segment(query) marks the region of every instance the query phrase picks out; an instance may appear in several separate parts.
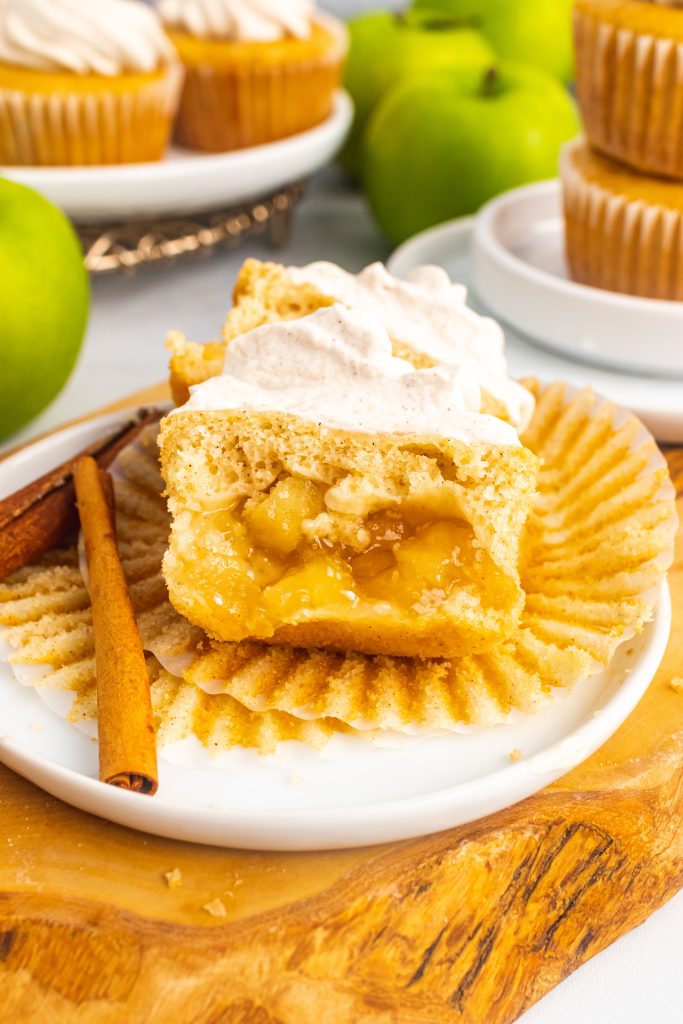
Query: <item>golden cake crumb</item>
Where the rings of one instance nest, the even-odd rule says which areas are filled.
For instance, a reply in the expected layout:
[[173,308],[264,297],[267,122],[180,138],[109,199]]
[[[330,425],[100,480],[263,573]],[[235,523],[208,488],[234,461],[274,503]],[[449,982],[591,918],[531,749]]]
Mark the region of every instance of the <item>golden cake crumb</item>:
[[683,676],[672,677],[669,685],[672,690],[677,693],[683,693]]
[[173,868],[172,870],[164,873],[165,880],[169,889],[174,889],[179,888],[182,884],[182,874],[181,870],[177,868]]
[[520,762],[523,758],[523,754],[522,750],[518,748],[515,748],[509,752],[508,756],[511,763],[516,763]]
[[227,913],[225,906],[220,898],[216,898],[203,906],[203,909],[213,917],[225,917]]

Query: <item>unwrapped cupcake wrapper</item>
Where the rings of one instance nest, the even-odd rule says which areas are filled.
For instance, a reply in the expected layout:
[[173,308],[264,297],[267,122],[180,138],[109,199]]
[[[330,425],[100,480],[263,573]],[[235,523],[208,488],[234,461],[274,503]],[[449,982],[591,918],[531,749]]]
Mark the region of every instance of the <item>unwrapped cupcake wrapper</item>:
[[569,154],[564,153],[560,163],[565,221],[565,248],[571,277],[577,282],[625,294],[676,301],[683,300],[683,212],[640,200],[634,200],[589,181],[573,166]]
[[[683,180],[683,44],[610,24],[579,10],[574,11],[574,28],[576,59],[576,90],[586,135],[592,145],[637,170]],[[683,18],[683,12],[675,11],[674,15]]]
[[161,159],[168,143],[182,83],[182,68],[173,64],[164,74],[124,91],[102,89],[87,91],[31,93],[0,87],[0,164],[10,165],[83,166],[147,162]]
[[304,61],[283,64],[228,67],[210,63],[185,64],[185,82],[175,132],[178,144],[201,150],[219,152],[259,145],[298,134],[323,122],[331,114],[335,92],[340,84],[342,63],[346,47],[346,35],[342,30],[332,27],[338,42],[326,55]]
[[[517,634],[490,654],[451,661],[405,659],[292,648],[249,642],[230,644],[211,641],[172,609],[159,568],[169,531],[152,437],[144,437],[115,462],[118,535],[123,564],[148,660],[159,746],[192,734],[213,751],[248,745],[267,753],[281,740],[296,739],[319,745],[340,732],[371,740],[398,734],[418,736],[505,721],[511,713],[530,712],[609,663],[618,645],[639,631],[651,616],[671,558],[676,521],[672,487],[664,459],[641,423],[585,389],[575,392],[562,383],[543,388],[532,380],[526,384],[537,396],[537,410],[523,442],[543,458],[538,495],[529,524],[521,575],[528,599]],[[0,619],[17,673],[26,673],[35,687],[76,692],[71,719],[93,719],[96,709],[92,625],[87,591],[73,549],[0,584]]]

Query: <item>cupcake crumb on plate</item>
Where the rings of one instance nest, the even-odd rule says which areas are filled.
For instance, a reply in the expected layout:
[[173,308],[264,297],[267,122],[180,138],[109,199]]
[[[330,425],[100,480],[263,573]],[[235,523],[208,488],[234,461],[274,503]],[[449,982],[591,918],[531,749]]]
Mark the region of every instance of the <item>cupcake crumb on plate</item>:
[[168,888],[173,889],[179,888],[182,884],[182,871],[176,867],[171,870],[163,874]]
[[202,909],[212,916],[215,917],[226,917],[227,912],[224,904],[220,898],[215,898],[215,899],[204,905]]

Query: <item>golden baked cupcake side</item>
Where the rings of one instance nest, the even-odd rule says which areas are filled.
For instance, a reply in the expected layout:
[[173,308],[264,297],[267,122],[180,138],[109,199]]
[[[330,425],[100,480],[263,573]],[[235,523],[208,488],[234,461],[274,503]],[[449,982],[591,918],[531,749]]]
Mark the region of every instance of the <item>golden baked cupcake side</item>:
[[220,374],[223,368],[226,346],[224,342],[215,342],[199,343],[190,341],[178,330],[167,333],[165,348],[170,352],[169,367],[169,380],[172,398],[177,406],[183,405],[190,397],[190,388]]
[[0,165],[99,165],[161,160],[169,139],[180,92],[182,69],[154,11],[130,0],[106,0],[93,6],[72,0],[54,0],[24,4],[10,0],[0,20]]
[[683,5],[642,0],[576,0],[574,11],[577,97],[588,141],[605,153],[641,171],[683,179]]
[[683,297],[683,184],[643,176],[601,155],[579,140],[564,148],[560,165],[564,205],[566,254],[570,275],[578,282],[607,290],[645,297],[681,301]]
[[182,145],[216,153],[263,144],[291,136],[320,124],[330,115],[335,91],[340,85],[342,65],[347,46],[346,28],[335,19],[315,12],[313,3],[305,0],[283,5],[269,0],[220,0],[210,5],[204,0],[161,0],[159,10],[185,69],[185,81],[176,128],[176,140]]
[[519,621],[524,599],[518,569],[521,533],[535,493],[537,458],[521,446],[512,426],[479,412],[479,394],[470,389],[466,372],[444,367],[418,371],[393,356],[387,332],[369,315],[334,305],[295,322],[266,325],[230,343],[224,374],[206,381],[162,424],[160,450],[173,524],[164,570],[174,608],[217,640],[252,640],[417,657],[457,656],[487,649],[510,634]]

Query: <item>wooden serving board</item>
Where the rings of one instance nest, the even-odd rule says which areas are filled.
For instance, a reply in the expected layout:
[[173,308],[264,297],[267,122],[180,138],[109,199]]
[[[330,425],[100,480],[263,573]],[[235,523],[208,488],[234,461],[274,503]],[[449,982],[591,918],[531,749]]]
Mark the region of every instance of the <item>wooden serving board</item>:
[[[670,683],[683,674],[683,536],[679,536],[676,560],[670,577],[674,614],[671,642],[660,670],[635,713],[596,755],[546,790],[505,812],[448,832],[413,841],[355,851],[297,854],[258,854],[215,849],[145,836],[74,810],[0,766],[0,1020],[20,1024],[100,1024],[176,1024],[438,1024],[508,1024],[577,967],[639,923],[683,886],[683,696]],[[683,514],[683,449],[675,449],[668,456]],[[215,917],[204,908],[219,898],[226,916]],[[181,884],[171,889],[163,876],[178,868]],[[164,396],[156,389],[134,399],[150,402]]]

